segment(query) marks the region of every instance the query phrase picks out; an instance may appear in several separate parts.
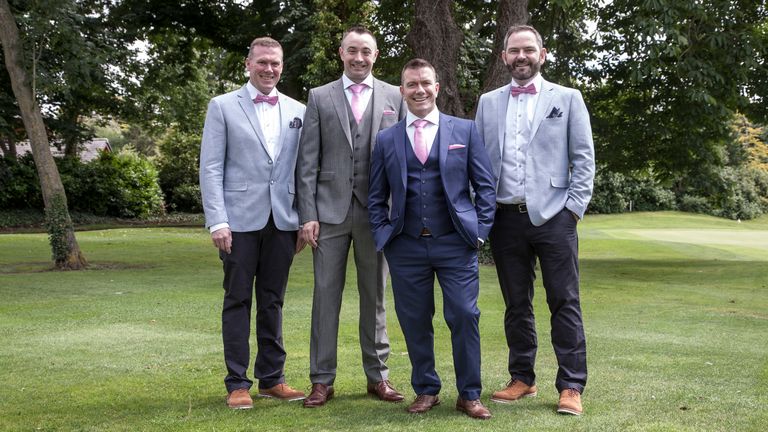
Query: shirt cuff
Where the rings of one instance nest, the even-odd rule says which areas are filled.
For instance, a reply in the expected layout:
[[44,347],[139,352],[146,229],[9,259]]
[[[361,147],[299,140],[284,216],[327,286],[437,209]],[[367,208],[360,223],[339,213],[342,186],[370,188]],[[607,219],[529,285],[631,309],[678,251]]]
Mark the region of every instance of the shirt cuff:
[[209,232],[212,233],[220,229],[225,228],[229,228],[229,224],[225,222],[226,223],[221,223],[213,225],[209,228]]

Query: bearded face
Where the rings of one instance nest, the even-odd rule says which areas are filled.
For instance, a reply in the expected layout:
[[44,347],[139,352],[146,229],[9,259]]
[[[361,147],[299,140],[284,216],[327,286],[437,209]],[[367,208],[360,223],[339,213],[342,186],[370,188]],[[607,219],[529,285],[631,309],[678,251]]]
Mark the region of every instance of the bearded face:
[[535,76],[540,70],[545,61],[546,55],[546,49],[539,46],[535,36],[532,32],[526,31],[511,34],[507,41],[506,48],[502,55],[504,61],[508,70],[515,81],[521,82],[526,82]]

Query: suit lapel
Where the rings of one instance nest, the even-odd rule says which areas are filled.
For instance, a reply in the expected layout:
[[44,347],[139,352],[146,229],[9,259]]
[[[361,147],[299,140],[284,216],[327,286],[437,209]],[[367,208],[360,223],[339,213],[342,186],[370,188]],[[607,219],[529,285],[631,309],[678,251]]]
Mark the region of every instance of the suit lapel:
[[499,163],[503,154],[503,150],[505,138],[507,109],[509,103],[511,83],[510,83],[500,88],[497,97],[497,121],[499,126],[498,128],[498,145]]
[[401,120],[393,126],[394,130],[394,149],[398,166],[399,167],[402,185],[404,191],[407,187],[407,172],[406,149],[406,145],[409,145],[407,138],[405,123],[405,120]]
[[537,103],[531,127],[529,142],[531,142],[544,118],[551,108],[551,106],[555,90],[553,85],[547,81],[542,79],[542,88]]
[[259,142],[264,150],[268,154],[265,144],[266,142],[262,131],[256,117],[255,105],[251,99],[246,86],[243,86],[238,93],[238,101],[245,114],[246,119],[250,124]]
[[280,132],[278,145],[275,151],[274,159],[277,160],[282,152],[286,137],[288,133],[288,120],[292,114],[289,105],[285,96],[278,91],[277,93],[280,101],[278,104],[279,108],[279,118]]
[[349,123],[350,122],[348,114],[346,96],[344,91],[342,78],[332,83],[330,98],[334,106],[338,118],[341,124],[341,127],[346,137],[351,148],[353,148],[353,145]]
[[[375,78],[373,78],[373,86],[370,104],[372,104],[372,116],[371,133],[370,142],[374,143],[382,120],[382,116],[377,114],[383,112],[384,100],[384,91],[379,89],[382,87],[381,82]],[[372,152],[374,146],[370,146]]]
[[448,152],[448,148],[451,143],[451,139],[454,126],[453,120],[441,113],[440,116],[440,122],[438,131],[439,137],[438,150],[440,171],[444,182],[448,179],[448,174],[443,172],[443,170],[446,165],[446,161]]

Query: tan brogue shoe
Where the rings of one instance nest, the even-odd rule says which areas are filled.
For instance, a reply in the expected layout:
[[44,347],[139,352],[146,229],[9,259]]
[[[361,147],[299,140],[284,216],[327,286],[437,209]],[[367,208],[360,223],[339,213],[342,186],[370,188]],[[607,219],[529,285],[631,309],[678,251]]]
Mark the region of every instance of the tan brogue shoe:
[[374,395],[383,401],[390,402],[400,402],[405,398],[402,394],[396,391],[388,380],[384,380],[374,384],[368,384],[367,388],[367,392]]
[[437,395],[432,395],[422,394],[417,396],[413,403],[408,407],[407,412],[414,414],[418,414],[423,413],[429,411],[433,407],[441,404]]
[[583,411],[580,394],[578,390],[571,388],[561,391],[557,411],[557,412],[562,414],[581,415]]
[[506,388],[502,390],[494,392],[491,398],[491,401],[499,403],[510,403],[526,397],[536,397],[538,390],[535,384],[530,386],[523,382],[517,379],[512,379],[507,384]]
[[313,408],[322,406],[333,397],[334,393],[334,388],[325,384],[315,383],[312,387],[310,394],[307,398],[304,399],[303,404],[304,408]]
[[234,390],[228,394],[226,401],[229,408],[232,409],[249,409],[253,408],[253,402],[248,389],[240,389]]
[[274,398],[289,401],[296,401],[305,399],[305,393],[294,389],[284,383],[280,383],[270,388],[259,390],[259,397]]
[[463,412],[472,418],[486,420],[491,418],[491,414],[489,410],[483,405],[479,399],[473,400],[465,400],[459,397],[456,403],[456,410]]

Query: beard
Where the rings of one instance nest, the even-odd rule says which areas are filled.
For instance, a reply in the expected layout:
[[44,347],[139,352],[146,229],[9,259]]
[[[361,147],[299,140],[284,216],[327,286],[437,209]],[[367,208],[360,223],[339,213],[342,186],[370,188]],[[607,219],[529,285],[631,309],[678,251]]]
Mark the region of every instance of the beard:
[[[507,69],[515,80],[521,81],[525,81],[535,76],[539,72],[541,65],[539,61],[534,62],[527,60],[522,61],[518,61],[512,64],[506,64]],[[517,66],[528,66],[528,68],[523,68],[521,69]]]

